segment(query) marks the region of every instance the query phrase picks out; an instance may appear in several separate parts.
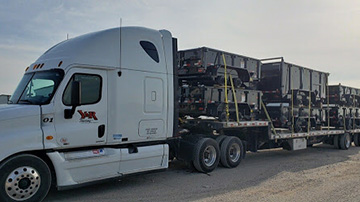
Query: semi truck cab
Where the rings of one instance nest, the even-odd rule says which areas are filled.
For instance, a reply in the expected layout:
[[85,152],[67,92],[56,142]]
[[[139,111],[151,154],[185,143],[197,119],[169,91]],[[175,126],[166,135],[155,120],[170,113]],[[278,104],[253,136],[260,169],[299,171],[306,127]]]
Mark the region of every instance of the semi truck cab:
[[49,189],[52,178],[56,179],[56,183],[59,189],[71,187],[98,180],[120,176],[132,173],[168,168],[169,147],[165,140],[173,136],[174,118],[174,79],[173,44],[173,39],[170,32],[165,30],[154,30],[137,27],[121,27],[88,34],[61,42],[51,48],[25,70],[25,73],[8,104],[0,106],[0,170],[2,174],[0,178],[0,201],[38,201],[44,198]]

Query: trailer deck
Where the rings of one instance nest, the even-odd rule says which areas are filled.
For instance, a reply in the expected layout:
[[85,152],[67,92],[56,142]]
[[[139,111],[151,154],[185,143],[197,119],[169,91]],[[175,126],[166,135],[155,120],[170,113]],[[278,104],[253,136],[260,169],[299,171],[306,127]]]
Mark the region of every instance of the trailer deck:
[[[343,134],[348,133],[352,134],[356,134],[360,133],[360,129],[344,130],[337,129],[333,129],[315,130],[307,132],[300,132],[296,133],[288,132],[289,130],[288,129],[280,128],[275,128],[276,134],[272,131],[270,138],[272,140],[287,139],[300,138],[304,138],[320,136],[327,136]],[[267,127],[271,126],[270,122],[266,121],[242,121],[238,122],[213,122],[212,125],[217,129],[227,129],[246,128]]]

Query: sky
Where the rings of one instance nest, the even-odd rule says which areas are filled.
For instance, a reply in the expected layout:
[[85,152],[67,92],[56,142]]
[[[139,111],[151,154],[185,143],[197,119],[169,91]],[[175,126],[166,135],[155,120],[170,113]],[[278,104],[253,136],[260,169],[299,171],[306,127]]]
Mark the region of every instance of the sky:
[[354,0],[220,0],[105,0],[101,1],[89,0],[54,0],[50,1],[40,0],[0,0],[0,94],[12,94],[24,73],[25,68],[32,63],[51,46],[66,39],[71,38],[87,33],[120,26],[120,18],[123,26],[142,26],[155,29],[168,29],[178,40],[179,49],[195,48],[205,46],[260,59],[281,56],[288,62],[330,73],[329,84],[341,84],[360,88],[360,0]]

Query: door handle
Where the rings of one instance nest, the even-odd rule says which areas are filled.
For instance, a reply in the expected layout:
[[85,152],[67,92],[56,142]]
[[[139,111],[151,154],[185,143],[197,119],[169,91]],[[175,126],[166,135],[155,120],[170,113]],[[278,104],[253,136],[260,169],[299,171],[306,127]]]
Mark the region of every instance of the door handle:
[[98,129],[98,138],[102,138],[104,136],[105,132],[105,124],[103,124],[99,126]]

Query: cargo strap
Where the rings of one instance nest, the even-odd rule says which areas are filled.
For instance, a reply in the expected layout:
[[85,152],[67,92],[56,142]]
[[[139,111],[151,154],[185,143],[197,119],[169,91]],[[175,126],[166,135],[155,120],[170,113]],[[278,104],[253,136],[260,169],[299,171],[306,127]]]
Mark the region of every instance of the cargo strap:
[[[353,126],[352,128],[354,131],[355,127],[355,120],[356,110],[355,113],[352,115],[353,119]],[[355,93],[353,96],[353,103],[354,111],[356,106],[355,101]]]
[[309,93],[309,106],[307,107],[309,107],[308,122],[308,128],[307,133],[308,131],[308,137],[310,135],[309,132],[310,134],[311,121],[310,123],[311,119],[310,121],[311,117],[311,86],[310,84]]
[[326,83],[327,93],[326,92],[327,100],[327,119],[328,125],[327,123],[328,127],[328,131],[330,131],[330,114],[329,99],[329,95],[330,97],[329,92],[328,79],[326,79]]
[[[260,99],[261,105],[264,110],[265,114],[267,118],[270,123],[271,128],[275,136],[276,137],[276,136],[281,137],[279,136],[278,135],[273,124],[269,114],[264,103],[263,103],[262,99]],[[276,138],[275,139],[276,142]]]
[[346,125],[346,118],[345,120],[346,116],[346,109],[343,109],[343,122],[344,126],[343,127],[345,132],[347,130]]
[[291,97],[291,108],[292,122],[292,135],[293,137],[294,129],[294,121],[295,123],[294,116],[294,98],[293,100],[294,92],[293,91],[295,90],[291,89],[291,94],[292,92]]
[[228,101],[227,86],[227,67],[224,54],[222,54],[222,56],[224,63],[224,69],[225,85],[225,100],[226,116],[226,121],[228,124],[229,120],[229,105]]
[[236,114],[237,122],[238,123],[240,122],[238,109],[238,105],[236,96],[233,82],[231,74],[229,74],[230,81],[232,90],[233,97],[235,105]]

